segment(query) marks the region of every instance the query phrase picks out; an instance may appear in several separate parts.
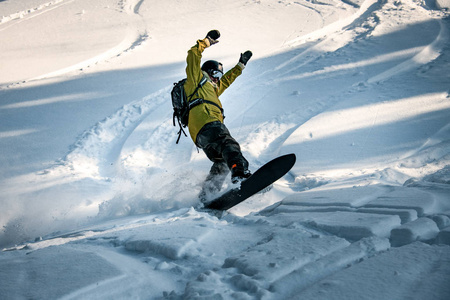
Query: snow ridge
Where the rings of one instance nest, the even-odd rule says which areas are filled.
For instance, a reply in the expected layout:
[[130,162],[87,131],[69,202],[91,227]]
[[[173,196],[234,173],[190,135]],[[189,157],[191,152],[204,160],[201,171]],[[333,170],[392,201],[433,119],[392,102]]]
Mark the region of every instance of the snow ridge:
[[[168,97],[169,89],[164,89],[139,100],[131,103],[124,106],[115,113],[104,120],[98,123],[92,128],[84,133],[72,147],[71,151],[64,159],[65,163],[70,164],[74,170],[81,170],[85,169],[98,170],[91,176],[96,177],[96,176],[105,177],[112,176],[119,172],[116,168],[121,166],[119,160],[122,147],[125,142],[133,132],[155,107],[169,101]],[[88,167],[83,163],[88,160],[96,165]],[[116,171],[110,173],[111,166]]]
[[414,69],[431,62],[441,55],[441,53],[445,44],[448,42],[449,36],[448,22],[439,19],[440,29],[439,33],[434,41],[430,44],[426,46],[418,53],[408,60],[384,72],[369,79],[367,83],[374,83],[386,80],[402,72]]

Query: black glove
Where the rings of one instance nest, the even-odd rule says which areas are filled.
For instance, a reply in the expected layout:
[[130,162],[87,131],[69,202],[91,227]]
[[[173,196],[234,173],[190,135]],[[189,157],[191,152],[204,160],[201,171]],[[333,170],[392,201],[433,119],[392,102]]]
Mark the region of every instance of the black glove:
[[219,42],[218,39],[220,36],[220,32],[217,30],[213,30],[209,31],[206,37],[209,41],[211,46],[212,45],[215,44]]
[[241,63],[244,65],[246,65],[248,61],[249,61],[252,56],[252,52],[248,50],[249,51],[247,51],[243,53],[241,53],[239,61]]

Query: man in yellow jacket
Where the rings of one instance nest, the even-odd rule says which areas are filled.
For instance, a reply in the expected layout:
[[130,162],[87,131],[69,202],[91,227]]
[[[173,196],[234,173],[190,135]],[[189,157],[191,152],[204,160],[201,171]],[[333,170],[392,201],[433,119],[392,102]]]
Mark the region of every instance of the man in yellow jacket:
[[[249,177],[251,173],[248,169],[248,162],[242,154],[238,142],[231,136],[229,131],[223,123],[224,118],[222,105],[219,97],[234,81],[242,72],[252,55],[250,51],[241,54],[238,64],[230,70],[224,74],[222,64],[213,60],[207,61],[201,65],[202,54],[205,49],[217,43],[221,33],[217,30],[211,30],[204,39],[200,39],[188,52],[186,69],[187,79],[184,88],[187,95],[193,95],[188,99],[192,107],[189,114],[188,128],[192,139],[198,148],[202,149],[207,156],[213,163],[200,195],[201,201],[206,201],[207,195],[219,191],[227,175],[231,169],[231,179],[233,183],[237,183]],[[206,78],[207,82],[197,89],[202,78]]]

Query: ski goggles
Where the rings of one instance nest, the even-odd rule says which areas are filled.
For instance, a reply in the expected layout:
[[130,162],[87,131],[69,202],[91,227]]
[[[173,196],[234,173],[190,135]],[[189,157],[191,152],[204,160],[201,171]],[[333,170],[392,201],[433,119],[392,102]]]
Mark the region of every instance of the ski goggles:
[[223,75],[224,74],[220,71],[216,70],[212,71],[211,71],[210,75],[215,78],[217,78],[219,81]]

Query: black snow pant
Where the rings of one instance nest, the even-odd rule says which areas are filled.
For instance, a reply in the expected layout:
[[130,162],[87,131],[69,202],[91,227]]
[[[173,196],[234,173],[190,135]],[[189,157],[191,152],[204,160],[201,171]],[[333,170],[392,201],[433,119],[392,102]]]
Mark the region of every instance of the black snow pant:
[[239,144],[231,135],[226,126],[222,123],[217,121],[217,122],[208,123],[201,129],[197,136],[196,145],[203,150],[206,155],[213,163],[213,164],[203,186],[201,195],[200,196],[202,199],[202,194],[213,194],[219,192],[226,177],[233,165],[234,165],[247,171],[249,163],[243,156]]

